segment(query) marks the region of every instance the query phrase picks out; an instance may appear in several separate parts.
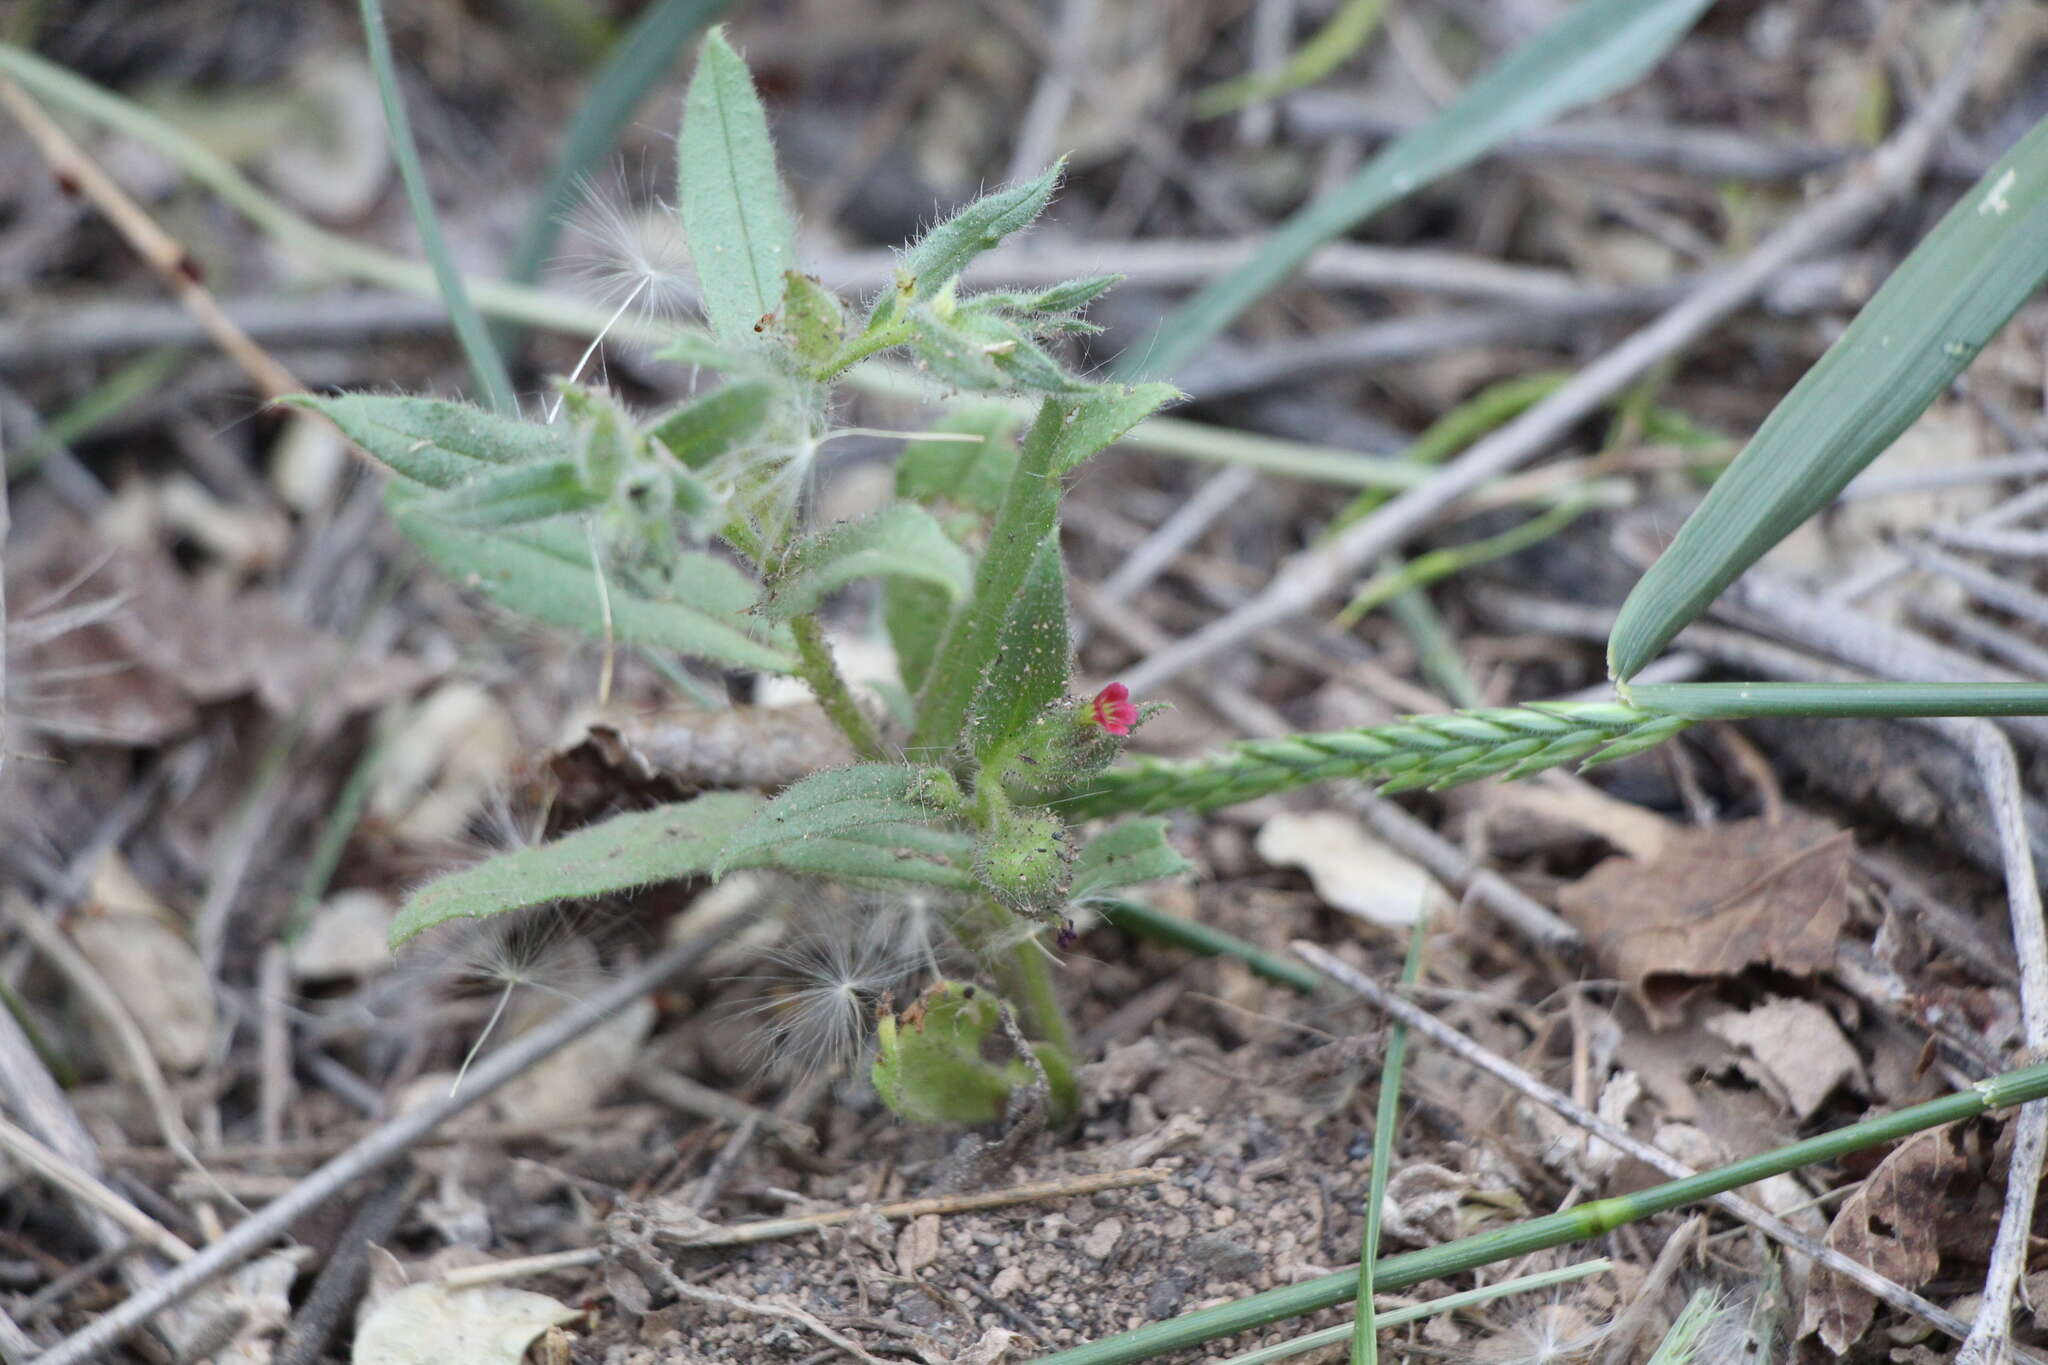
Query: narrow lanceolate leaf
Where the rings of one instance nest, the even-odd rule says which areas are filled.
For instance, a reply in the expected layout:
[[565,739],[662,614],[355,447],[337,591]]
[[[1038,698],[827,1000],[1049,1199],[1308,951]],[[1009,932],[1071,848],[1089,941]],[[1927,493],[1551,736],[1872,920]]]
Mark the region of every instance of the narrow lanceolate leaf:
[[1049,804],[1074,820],[1130,812],[1209,809],[1316,782],[1335,779],[1369,780],[1392,790],[1450,786],[1487,776],[1517,777],[1575,760],[1602,761],[1661,742],[1692,723],[1691,719],[1618,703],[1552,703],[1412,717],[1399,724],[1238,743],[1209,758],[1190,761],[1143,759],[1089,777],[1084,787]]
[[690,468],[703,468],[716,458],[742,446],[763,428],[778,388],[765,380],[729,383],[710,394],[694,400],[655,420],[647,435]]
[[754,816],[764,803],[762,798],[749,792],[710,793],[682,803],[619,816],[552,842],[499,855],[426,884],[409,898],[391,927],[390,940],[395,948],[432,926],[457,918],[477,918],[554,903],[605,895],[708,872],[722,842]]
[[932,664],[918,700],[918,722],[912,744],[934,749],[953,745],[961,735],[979,683],[993,659],[1008,609],[1022,591],[1039,547],[1054,531],[1061,476],[1109,445],[1177,393],[1165,383],[1129,387],[1103,386],[1085,395],[1049,397],[1041,405],[1025,441],[978,567],[968,609],[956,615]]
[[1081,850],[1074,863],[1069,898],[1077,904],[1104,897],[1120,889],[1146,881],[1182,875],[1194,869],[1167,840],[1165,819],[1152,818],[1127,821],[1094,838]]
[[984,758],[1002,743],[1029,727],[1043,709],[1063,694],[1070,671],[1071,647],[1066,609],[1066,584],[1057,534],[1043,540],[1021,591],[1007,613],[994,655],[973,704],[972,738],[975,751]]
[[879,762],[818,773],[786,789],[744,827],[727,840],[715,870],[720,874],[731,868],[751,865],[780,845],[830,837],[843,837],[881,825],[926,825],[957,805],[960,793],[950,777],[940,770]]
[[883,620],[896,655],[899,675],[906,690],[913,695],[921,688],[955,611],[955,600],[946,590],[918,580],[895,578],[885,580],[883,587]]
[[914,279],[909,293],[913,303],[932,299],[978,255],[996,246],[1003,238],[1027,226],[1042,211],[1051,198],[1063,166],[1061,162],[1034,179],[1004,188],[974,201],[926,234],[906,255],[902,268]]
[[325,415],[352,441],[405,480],[437,489],[451,489],[482,474],[507,467],[570,459],[572,452],[564,430],[496,415],[470,405],[434,399],[391,395],[352,394],[335,397],[300,395],[281,401]]
[[881,824],[849,832],[846,836],[822,836],[758,846],[739,855],[724,871],[745,868],[771,869],[873,888],[901,888],[904,884],[927,885],[960,892],[974,892],[978,886],[966,865],[969,849],[939,857],[921,847],[935,831],[902,824]]
[[1776,408],[1627,598],[1608,644],[1610,671],[1619,680],[1632,676],[1748,566],[1826,504],[1939,396],[2048,275],[2048,120],[2041,121],[1973,186],[1895,271],[1837,340]]
[[974,569],[967,553],[946,534],[927,510],[913,503],[891,503],[867,518],[833,527],[801,541],[791,552],[761,611],[770,619],[787,619],[813,611],[828,594],[859,579],[874,577],[910,578],[934,585],[956,602],[968,594]]
[[442,571],[462,585],[475,587],[511,610],[550,625],[602,637],[608,614],[614,639],[627,643],[661,647],[734,666],[778,673],[795,672],[796,660],[787,638],[766,633],[745,611],[754,598],[754,588],[731,565],[705,554],[684,554],[668,595],[656,595],[609,573],[602,581],[582,531],[573,527],[536,526],[509,530],[475,531],[449,524],[420,510],[416,499],[391,498],[398,525]]
[[476,529],[515,526],[587,510],[603,501],[603,497],[586,486],[577,465],[569,461],[548,461],[484,475],[449,489],[419,498],[410,504],[418,514],[453,525]]
[[765,114],[747,67],[718,28],[707,37],[687,96],[678,152],[681,215],[709,322],[718,339],[729,344],[754,340],[756,324],[776,310],[783,292],[784,272],[795,265],[793,227],[783,199]]
[[1586,0],[1476,80],[1449,106],[1384,149],[1349,181],[1295,214],[1242,266],[1210,284],[1162,322],[1152,339],[1128,352],[1116,369],[1119,376],[1171,375],[1254,302],[1285,281],[1313,251],[1424,184],[1467,165],[1516,134],[1631,85],[1656,64],[1689,29],[1713,0]]

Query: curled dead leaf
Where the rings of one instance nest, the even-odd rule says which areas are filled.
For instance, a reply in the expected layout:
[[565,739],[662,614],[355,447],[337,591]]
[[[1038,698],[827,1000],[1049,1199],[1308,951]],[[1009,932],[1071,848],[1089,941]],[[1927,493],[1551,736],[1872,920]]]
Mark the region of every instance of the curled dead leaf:
[[[1950,1183],[1965,1167],[1948,1128],[1917,1134],[1892,1151],[1836,1215],[1825,1239],[1827,1245],[1909,1289],[1918,1289],[1934,1277],[1941,1263],[1938,1243],[1940,1216]],[[1803,1302],[1799,1336],[1816,1335],[1837,1356],[1847,1351],[1870,1326],[1878,1300],[1868,1292],[1827,1268],[1815,1266]]]
[[1851,834],[1815,817],[1800,815],[1770,825],[1758,819],[1670,833],[1664,852],[1656,859],[1610,858],[1558,895],[1560,910],[1584,935],[1593,958],[1627,985],[1657,1029],[1680,1022],[1687,999],[1709,981],[1733,977],[1754,966],[1810,977],[1830,967],[1845,919],[1848,860],[1853,849]]

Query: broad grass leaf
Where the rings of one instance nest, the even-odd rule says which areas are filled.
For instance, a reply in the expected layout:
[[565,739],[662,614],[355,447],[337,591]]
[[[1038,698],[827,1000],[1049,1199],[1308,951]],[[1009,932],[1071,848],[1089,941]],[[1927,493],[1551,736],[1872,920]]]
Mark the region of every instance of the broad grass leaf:
[[394,949],[429,928],[456,918],[479,918],[553,903],[605,895],[708,872],[723,842],[761,810],[763,799],[751,792],[708,793],[687,802],[618,816],[546,844],[509,852],[427,883],[408,899],[393,924],[389,938]]
[[1904,260],[1846,329],[1776,408],[1626,599],[1609,639],[1611,675],[1626,681],[1754,561],[1819,510],[1914,421],[2048,277],[2048,119],[2041,121],[1978,181]]
[[927,510],[911,502],[891,503],[869,517],[834,527],[805,539],[793,549],[760,611],[766,618],[784,620],[810,612],[830,593],[864,577],[910,578],[939,588],[954,603],[966,596],[972,584],[973,566],[967,552],[951,539]]
[[757,322],[777,310],[784,288],[784,272],[795,266],[794,229],[783,199],[765,114],[748,68],[718,28],[707,36],[688,92],[678,148],[678,177],[683,225],[698,278],[707,318],[716,337],[728,344],[753,341]]

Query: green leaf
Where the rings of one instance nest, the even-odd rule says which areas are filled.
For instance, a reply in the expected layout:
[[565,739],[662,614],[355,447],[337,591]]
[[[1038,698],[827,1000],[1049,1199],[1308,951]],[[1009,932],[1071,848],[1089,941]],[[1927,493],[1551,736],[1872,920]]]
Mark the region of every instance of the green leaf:
[[969,592],[974,568],[966,552],[948,536],[928,511],[914,503],[896,502],[863,519],[836,526],[800,541],[792,550],[761,611],[769,619],[787,619],[813,611],[828,594],[859,579],[874,577],[908,578],[932,584],[957,602]]
[[784,790],[745,827],[730,838],[715,871],[721,875],[729,868],[752,865],[761,856],[778,857],[778,847],[831,836],[844,836],[867,827],[886,825],[921,825],[957,808],[960,798],[957,786],[943,770],[898,764],[862,764],[816,773]]
[[728,384],[659,418],[648,430],[648,437],[664,447],[678,460],[692,469],[701,469],[719,457],[744,444],[763,428],[779,389],[769,381],[744,381]]
[[1153,412],[1182,396],[1171,384],[1152,382],[1129,386],[1105,385],[1095,388],[1078,402],[1062,404],[1064,412],[1056,440],[1053,469],[1056,474],[1067,473],[1114,443]]
[[922,686],[952,615],[956,599],[946,590],[918,580],[890,578],[883,585],[883,619],[897,657],[898,669],[905,688],[913,695]]
[[914,278],[910,302],[922,302],[934,297],[978,255],[996,246],[1004,237],[1029,225],[1048,204],[1064,166],[1064,159],[1033,180],[1011,185],[970,203],[951,218],[928,232],[906,255],[903,268]]
[[576,464],[566,461],[551,461],[490,474],[413,501],[410,506],[419,514],[450,525],[479,529],[520,525],[589,509],[605,499],[585,486]]
[[1127,821],[1094,838],[1078,853],[1074,866],[1069,898],[1078,904],[1138,883],[1181,875],[1193,870],[1193,865],[1180,855],[1165,838],[1169,822],[1158,817]]
[[708,872],[721,844],[760,810],[763,798],[748,792],[708,793],[687,802],[619,816],[549,843],[502,854],[428,883],[407,899],[389,933],[394,948],[429,928],[455,918],[477,918],[559,902],[604,895]]
[[538,526],[515,530],[474,531],[446,524],[421,509],[417,499],[393,495],[389,500],[398,525],[433,562],[458,583],[476,587],[506,607],[548,624],[601,637],[608,604],[615,639],[627,643],[662,647],[735,666],[779,673],[794,673],[797,661],[785,638],[757,636],[750,618],[740,614],[754,601],[755,589],[732,565],[704,553],[687,553],[679,558],[670,595],[655,597],[612,573],[601,587],[585,536],[575,529]]
[[1209,284],[1162,322],[1149,341],[1127,351],[1114,371],[1120,377],[1172,374],[1260,298],[1284,282],[1313,251],[1423,185],[1471,163],[1511,137],[1575,107],[1607,97],[1640,79],[1693,25],[1712,0],[1585,0],[1477,79],[1452,104],[1381,151],[1348,182],[1302,209],[1272,234],[1248,262]]
[[573,455],[564,430],[493,414],[470,405],[434,399],[390,395],[354,394],[333,397],[296,395],[280,401],[325,415],[352,441],[404,479],[436,489],[451,489],[482,473],[504,466],[569,460]]
[[[1036,1076],[1027,1061],[1016,1056],[1000,1063],[987,1060],[983,1052],[1002,1038],[1000,1000],[986,988],[945,981],[932,986],[914,1005],[896,1015],[885,1014],[878,1024],[878,1054],[870,1072],[879,1095],[893,1111],[910,1122],[984,1124],[1001,1118],[1011,1092],[1033,1085]],[[1051,1048],[1035,1049],[1051,1078]]]
[[1609,669],[1618,680],[1631,677],[1747,567],[1826,504],[1929,406],[2048,277],[2048,119],[2041,121],[1975,184],[1897,268],[1837,340],[1779,404],[1627,598],[1609,640]]
[[1064,694],[1070,672],[1071,656],[1063,565],[1057,533],[1042,542],[1021,591],[1005,618],[994,655],[975,701],[972,739],[977,754],[986,758],[997,746],[1029,727],[1043,709]]
[[855,831],[845,836],[823,836],[760,847],[739,857],[727,869],[768,868],[884,890],[907,883],[935,886],[970,893],[979,888],[970,873],[960,866],[934,858],[917,846],[931,842],[925,836],[938,832],[919,827],[891,823]]
[[813,370],[821,370],[829,365],[844,343],[844,315],[840,300],[815,277],[793,270],[786,271],[783,298],[778,321],[779,331],[788,338],[798,358]]
[[795,265],[793,227],[783,200],[766,118],[749,72],[720,29],[713,29],[706,39],[687,96],[678,150],[678,179],[683,225],[699,280],[707,317],[717,338],[729,344],[754,340],[756,323],[775,311],[782,295],[784,272]]
[[1073,279],[1033,292],[1007,291],[976,294],[968,302],[977,305],[988,305],[1026,314],[1051,315],[1071,313],[1081,309],[1126,277],[1119,273]]
[[957,441],[915,440],[904,445],[896,466],[896,491],[899,496],[925,502],[944,499],[984,513],[997,510],[1017,461],[1017,450],[1010,437],[1017,423],[1017,413],[1009,404],[986,404],[960,408],[930,427],[933,433],[981,436],[980,444]]

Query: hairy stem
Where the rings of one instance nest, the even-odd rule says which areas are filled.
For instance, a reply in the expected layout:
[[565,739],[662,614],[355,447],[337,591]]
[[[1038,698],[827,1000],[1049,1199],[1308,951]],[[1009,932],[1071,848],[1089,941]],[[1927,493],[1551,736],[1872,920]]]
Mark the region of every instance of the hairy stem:
[[823,628],[814,615],[795,618],[791,623],[798,653],[799,673],[817,697],[827,715],[864,760],[881,761],[887,757],[880,736],[871,720],[858,704],[839,671],[825,639]]

